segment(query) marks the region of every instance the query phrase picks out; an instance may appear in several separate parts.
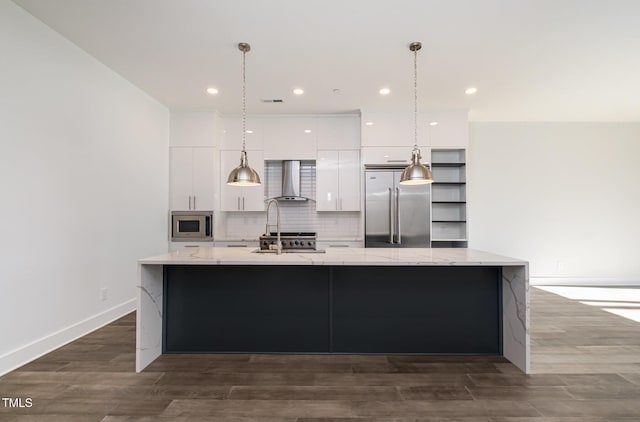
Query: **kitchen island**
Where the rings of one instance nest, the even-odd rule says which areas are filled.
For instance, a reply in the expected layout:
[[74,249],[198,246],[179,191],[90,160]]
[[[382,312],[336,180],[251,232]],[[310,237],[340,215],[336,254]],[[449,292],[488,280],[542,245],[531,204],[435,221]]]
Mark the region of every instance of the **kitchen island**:
[[277,353],[484,354],[503,355],[525,373],[529,372],[528,262],[471,249],[441,249],[419,248],[395,249],[334,248],[322,253],[255,253],[255,248],[193,248],[144,259],[138,262],[138,292],[136,370],[141,371],[162,353]]

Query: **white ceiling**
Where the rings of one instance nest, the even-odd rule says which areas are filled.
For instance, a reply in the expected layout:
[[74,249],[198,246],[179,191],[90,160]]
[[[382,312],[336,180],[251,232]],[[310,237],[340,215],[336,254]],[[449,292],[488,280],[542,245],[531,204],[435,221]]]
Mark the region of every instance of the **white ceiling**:
[[[407,49],[411,41],[422,41],[423,49],[418,53],[419,109],[469,109],[471,121],[640,121],[640,0],[232,0],[14,0],[17,4],[173,110],[215,109],[227,114],[241,111],[241,54],[236,43],[249,42],[253,49],[247,56],[247,109],[249,113],[339,113],[364,109],[387,110],[411,110],[413,106],[413,54]],[[261,104],[261,98],[282,98],[283,104]],[[219,87],[220,93],[215,97],[204,93],[207,86]],[[479,88],[475,96],[466,96],[463,90],[471,85]],[[385,98],[378,94],[379,87],[388,86],[393,92]],[[298,86],[306,89],[304,96],[293,96],[291,89]]]

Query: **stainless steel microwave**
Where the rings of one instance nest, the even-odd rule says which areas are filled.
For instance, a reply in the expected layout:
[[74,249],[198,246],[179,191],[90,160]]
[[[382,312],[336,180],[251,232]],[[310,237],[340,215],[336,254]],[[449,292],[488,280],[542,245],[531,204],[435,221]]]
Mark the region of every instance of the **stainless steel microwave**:
[[192,241],[206,242],[213,241],[213,211],[171,211],[171,240],[179,242],[182,241]]

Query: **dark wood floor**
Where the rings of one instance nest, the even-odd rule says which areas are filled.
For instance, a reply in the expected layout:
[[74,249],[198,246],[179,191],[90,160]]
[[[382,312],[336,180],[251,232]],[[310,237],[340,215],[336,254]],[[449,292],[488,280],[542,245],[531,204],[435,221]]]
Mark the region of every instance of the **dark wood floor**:
[[164,355],[139,375],[134,372],[135,320],[133,313],[119,320],[0,378],[0,397],[32,398],[32,408],[6,408],[0,401],[0,421],[95,422],[135,421],[286,422],[551,422],[640,421],[640,324],[535,288],[531,299],[533,375],[526,376],[501,357],[286,356],[268,355]]

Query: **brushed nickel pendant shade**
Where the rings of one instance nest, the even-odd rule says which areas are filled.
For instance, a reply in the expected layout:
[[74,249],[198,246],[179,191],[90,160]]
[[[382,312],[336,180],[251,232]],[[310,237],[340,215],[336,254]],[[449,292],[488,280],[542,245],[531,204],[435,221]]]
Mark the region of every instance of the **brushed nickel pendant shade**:
[[239,50],[243,52],[243,71],[242,94],[243,103],[242,104],[242,148],[240,160],[240,165],[231,171],[227,180],[227,184],[233,186],[242,186],[246,187],[255,186],[260,186],[261,184],[260,178],[256,171],[249,166],[246,150],[246,65],[246,54],[250,49],[250,45],[247,43],[239,43],[238,46]]
[[417,51],[420,50],[422,46],[420,42],[414,42],[410,44],[409,48],[414,54],[414,147],[412,153],[411,163],[404,169],[399,183],[405,185],[419,185],[433,183],[433,178],[431,170],[428,164],[421,163],[421,154],[417,144]]

